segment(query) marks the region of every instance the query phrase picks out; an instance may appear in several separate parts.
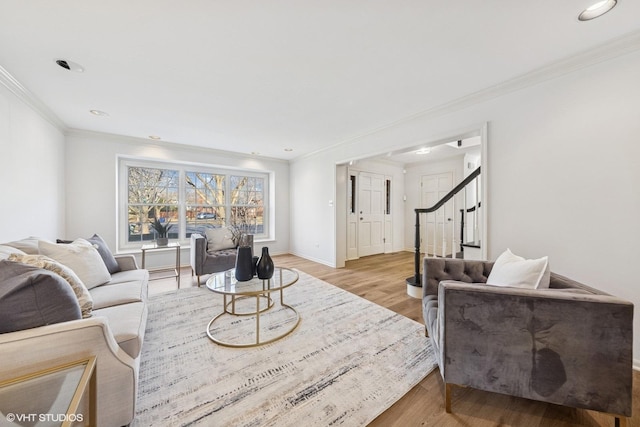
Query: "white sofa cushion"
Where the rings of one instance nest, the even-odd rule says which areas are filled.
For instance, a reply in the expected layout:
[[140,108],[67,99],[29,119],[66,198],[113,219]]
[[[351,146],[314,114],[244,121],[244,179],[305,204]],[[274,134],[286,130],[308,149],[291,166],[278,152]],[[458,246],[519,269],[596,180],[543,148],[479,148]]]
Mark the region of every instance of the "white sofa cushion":
[[124,270],[112,275],[110,281],[104,285],[109,285],[128,282],[137,281],[142,281],[147,282],[149,277],[149,272],[145,269],[135,269],[133,270]]
[[147,281],[133,281],[114,284],[107,284],[93,288],[90,292],[93,299],[94,309],[98,309],[136,302],[145,302],[147,293]]
[[10,255],[14,254],[25,255],[26,253],[14,247],[6,245],[0,245],[0,260],[7,259],[8,259]]

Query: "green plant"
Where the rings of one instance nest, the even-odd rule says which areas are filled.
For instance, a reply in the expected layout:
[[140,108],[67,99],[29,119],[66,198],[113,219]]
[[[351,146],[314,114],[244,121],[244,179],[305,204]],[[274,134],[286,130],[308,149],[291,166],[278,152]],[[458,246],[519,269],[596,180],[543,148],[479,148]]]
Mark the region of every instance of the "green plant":
[[166,220],[165,223],[161,222],[159,218],[154,218],[153,221],[149,221],[150,226],[158,233],[158,237],[163,238],[169,237],[168,236],[168,232],[172,226],[170,219]]

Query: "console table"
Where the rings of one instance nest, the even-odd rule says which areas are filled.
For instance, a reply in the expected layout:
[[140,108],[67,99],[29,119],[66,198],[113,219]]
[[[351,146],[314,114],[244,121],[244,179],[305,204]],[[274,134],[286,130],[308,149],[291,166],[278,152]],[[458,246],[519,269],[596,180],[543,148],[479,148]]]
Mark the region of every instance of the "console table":
[[169,277],[175,277],[177,281],[178,289],[180,288],[180,252],[181,248],[179,242],[172,242],[165,246],[158,246],[156,243],[143,245],[141,248],[142,252],[142,268],[145,269],[146,267],[146,251],[163,250],[175,250],[175,267],[165,268],[150,269],[149,272],[171,272],[172,274],[168,276],[164,276],[152,278],[148,280],[154,280]]

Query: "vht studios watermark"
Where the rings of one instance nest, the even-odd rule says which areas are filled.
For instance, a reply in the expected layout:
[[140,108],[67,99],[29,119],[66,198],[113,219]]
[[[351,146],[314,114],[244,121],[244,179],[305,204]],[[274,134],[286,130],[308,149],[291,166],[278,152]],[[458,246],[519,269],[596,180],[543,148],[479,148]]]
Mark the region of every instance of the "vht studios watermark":
[[45,413],[47,414],[31,413],[24,414],[18,413],[8,413],[6,416],[7,421],[12,422],[37,422],[35,421],[44,422],[83,422],[83,414],[53,414]]

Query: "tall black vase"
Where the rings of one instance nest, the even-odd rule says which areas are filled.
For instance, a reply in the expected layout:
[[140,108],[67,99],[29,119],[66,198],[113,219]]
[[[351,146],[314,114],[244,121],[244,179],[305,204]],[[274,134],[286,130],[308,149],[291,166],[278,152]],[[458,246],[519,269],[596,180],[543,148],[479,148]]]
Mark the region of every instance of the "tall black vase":
[[237,248],[237,252],[235,270],[235,276],[238,281],[247,281],[252,279],[253,275],[253,267],[252,252],[252,248],[248,246],[241,246]]
[[270,256],[268,251],[268,247],[262,247],[262,254],[260,259],[257,265],[257,274],[258,278],[264,280],[272,278],[274,273],[274,264]]

